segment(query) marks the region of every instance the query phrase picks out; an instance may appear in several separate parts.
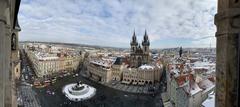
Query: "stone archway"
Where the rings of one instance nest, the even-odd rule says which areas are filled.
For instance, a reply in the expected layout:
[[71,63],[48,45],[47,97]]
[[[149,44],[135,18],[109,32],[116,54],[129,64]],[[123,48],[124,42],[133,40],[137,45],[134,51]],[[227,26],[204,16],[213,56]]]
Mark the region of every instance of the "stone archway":
[[145,84],[148,84],[148,81],[145,81]]
[[151,80],[149,83],[151,86],[153,84]]

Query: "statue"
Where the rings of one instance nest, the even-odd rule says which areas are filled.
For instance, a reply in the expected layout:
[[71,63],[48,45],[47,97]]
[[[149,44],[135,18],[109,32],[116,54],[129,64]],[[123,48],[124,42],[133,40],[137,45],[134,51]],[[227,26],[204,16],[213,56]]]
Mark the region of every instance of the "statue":
[[182,47],[180,47],[179,54],[180,57],[182,57]]
[[78,83],[77,81],[77,86],[82,85],[82,82],[80,80]]

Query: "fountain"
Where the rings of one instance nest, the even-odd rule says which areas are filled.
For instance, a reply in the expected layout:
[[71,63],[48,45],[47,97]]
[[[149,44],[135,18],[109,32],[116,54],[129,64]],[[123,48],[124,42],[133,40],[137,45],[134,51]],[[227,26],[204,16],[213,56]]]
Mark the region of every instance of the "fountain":
[[62,90],[65,95],[69,100],[77,102],[80,101],[86,100],[91,98],[96,94],[96,90],[95,88],[90,86],[86,84],[83,84],[80,80],[79,82],[66,85],[67,86],[64,86],[63,90]]

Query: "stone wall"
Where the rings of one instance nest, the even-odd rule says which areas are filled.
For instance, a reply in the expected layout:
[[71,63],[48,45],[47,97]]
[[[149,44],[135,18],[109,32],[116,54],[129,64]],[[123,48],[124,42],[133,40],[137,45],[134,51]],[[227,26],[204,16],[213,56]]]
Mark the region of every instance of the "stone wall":
[[19,7],[20,3],[20,0],[0,0],[0,107],[12,107],[16,106],[15,102],[13,102],[13,99],[12,94],[15,93],[11,91],[13,91],[12,80],[12,75],[13,73],[11,67],[11,36],[15,28],[17,17]]
[[240,28],[240,0],[218,0],[218,12],[215,17],[215,23],[217,27],[216,38],[217,36],[217,53],[216,76],[217,81],[216,84],[216,107],[238,107],[238,103],[239,83],[239,46],[240,38],[239,40]]

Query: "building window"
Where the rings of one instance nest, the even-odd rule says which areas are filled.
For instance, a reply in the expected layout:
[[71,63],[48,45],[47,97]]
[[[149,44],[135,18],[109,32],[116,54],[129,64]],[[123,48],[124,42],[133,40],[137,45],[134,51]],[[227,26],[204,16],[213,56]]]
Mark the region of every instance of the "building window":
[[15,33],[13,33],[11,37],[11,48],[12,50],[16,50],[17,48],[17,37]]

